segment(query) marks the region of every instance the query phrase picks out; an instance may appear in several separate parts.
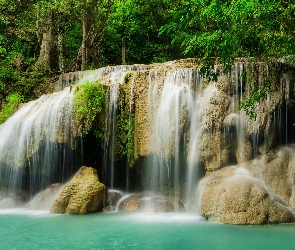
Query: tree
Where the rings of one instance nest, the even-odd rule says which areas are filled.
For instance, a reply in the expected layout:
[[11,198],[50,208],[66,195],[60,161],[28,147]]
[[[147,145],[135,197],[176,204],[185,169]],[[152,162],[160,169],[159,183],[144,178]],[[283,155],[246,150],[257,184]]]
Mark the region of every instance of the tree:
[[13,1],[0,1],[0,28],[1,32],[0,37],[0,105],[4,102],[10,94],[17,93],[27,100],[33,96],[32,89],[36,79],[30,79],[26,80],[28,77],[25,72],[30,69],[31,66],[34,61],[34,57],[38,52],[37,40],[35,34],[35,25],[32,25],[31,20],[34,20],[31,10],[36,1],[35,0],[23,1]]
[[68,0],[59,1],[55,0],[55,7],[61,15],[64,14],[74,16],[75,20],[78,21],[81,26],[82,34],[81,44],[76,56],[67,67],[67,71],[76,69],[77,71],[77,66],[80,65],[80,70],[85,70],[87,63],[89,51],[91,51],[95,46],[101,42],[103,36],[103,32],[107,24],[107,21],[110,14],[111,7],[113,3],[112,0],[82,0],[84,1]]
[[[183,7],[174,9],[174,19],[169,23],[163,26],[160,32],[170,34],[173,43],[180,43],[187,54],[200,58],[199,63],[201,67],[201,73],[210,79],[216,80],[219,73],[214,70],[214,66],[217,61],[223,65],[223,70],[230,70],[236,57],[257,57],[268,61],[275,58],[291,64],[295,64],[295,2],[284,0],[197,0],[189,0],[181,3]],[[264,98],[269,90],[270,82],[266,80],[261,86],[254,86],[253,90],[249,97],[240,105],[251,118],[255,118],[254,104]]]
[[174,14],[174,19],[169,23],[162,27],[161,32],[170,34],[173,43],[180,42],[186,53],[204,59],[205,62],[204,71],[209,74],[217,57],[222,64],[228,69],[232,64],[235,57],[261,57],[266,59],[287,57],[295,53],[295,20],[294,18],[295,4],[285,0],[278,1],[274,0],[252,0],[248,1],[244,0],[227,0],[223,1],[219,0],[190,0],[182,3],[182,8],[175,9]]
[[182,56],[181,49],[177,45],[171,46],[170,41],[170,37],[166,35],[159,36],[159,28],[172,19],[170,10],[174,7],[175,3],[162,0],[152,0],[148,1],[136,0],[125,0],[123,1],[116,1],[113,7],[112,13],[110,17],[103,43],[104,54],[106,63],[111,64],[118,64],[122,63],[122,52],[125,52],[125,60],[127,64],[161,62],[179,58]]

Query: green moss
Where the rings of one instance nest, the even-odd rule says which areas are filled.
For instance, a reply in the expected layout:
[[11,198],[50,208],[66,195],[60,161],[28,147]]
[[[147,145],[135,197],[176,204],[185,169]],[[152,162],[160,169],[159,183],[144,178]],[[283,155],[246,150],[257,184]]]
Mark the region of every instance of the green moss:
[[130,165],[133,165],[133,154],[134,148],[133,150],[134,138],[134,114],[129,114],[123,110],[122,110],[120,114],[117,117],[117,122],[118,138],[120,143],[119,148],[120,152],[119,152],[121,156],[127,156]]
[[134,73],[133,71],[129,71],[131,72],[127,72],[124,78],[124,83],[127,84],[131,79]]
[[105,101],[105,91],[101,84],[97,81],[92,83],[87,83],[77,87],[74,94],[74,109],[75,121],[78,123],[83,134],[87,134],[91,128],[97,116],[101,111],[103,105]]
[[4,123],[17,109],[17,108],[19,105],[23,100],[23,98],[17,93],[12,93],[6,98],[6,102],[4,104],[0,113],[0,124]]

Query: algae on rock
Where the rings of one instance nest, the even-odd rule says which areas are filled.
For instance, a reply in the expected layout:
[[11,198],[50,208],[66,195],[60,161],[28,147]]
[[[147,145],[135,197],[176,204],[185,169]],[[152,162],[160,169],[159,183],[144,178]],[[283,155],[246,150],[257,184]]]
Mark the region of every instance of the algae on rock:
[[85,135],[90,130],[95,120],[101,111],[104,104],[105,98],[105,90],[100,82],[96,81],[97,82],[87,83],[80,85],[75,88],[74,99],[74,109],[73,107],[74,115],[74,119],[76,127],[76,134],[79,134],[79,132],[83,132]]
[[95,169],[89,167],[83,166],[73,178],[65,187],[52,206],[50,211],[53,213],[59,213],[82,214],[101,211],[105,207],[107,203],[107,190],[104,184],[100,183]]

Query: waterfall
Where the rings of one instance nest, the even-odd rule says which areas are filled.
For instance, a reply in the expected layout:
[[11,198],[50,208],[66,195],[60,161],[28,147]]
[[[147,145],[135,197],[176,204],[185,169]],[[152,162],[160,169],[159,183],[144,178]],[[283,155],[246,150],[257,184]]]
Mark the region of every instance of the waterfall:
[[[263,160],[263,156],[276,144],[274,132],[278,125],[283,131],[279,133],[281,140],[287,144],[290,139],[288,135],[289,127],[288,119],[290,84],[290,77],[284,80],[284,86],[275,87],[274,97],[267,93],[265,99],[256,104],[257,119],[251,121],[244,111],[238,112],[238,107],[250,94],[253,88],[253,82],[261,86],[270,75],[269,66],[264,63],[248,64],[243,62],[236,62],[228,74],[222,74],[216,82],[207,83],[203,82],[198,70],[192,69],[168,70],[162,84],[161,79],[161,73],[155,70],[149,72],[148,100],[150,129],[150,154],[146,163],[146,188],[154,192],[169,195],[173,195],[176,199],[185,197],[187,211],[196,211],[198,200],[197,189],[198,181],[203,175],[205,171],[210,173],[228,165],[241,164],[255,158]],[[258,177],[264,181],[263,168],[259,168]]]
[[[73,174],[77,167],[81,165],[83,158],[81,154],[83,150],[79,136],[75,136],[73,120],[73,96],[74,88],[68,86],[74,83],[81,84],[103,79],[104,83],[111,85],[110,108],[111,119],[110,126],[113,132],[109,142],[111,150],[111,159],[110,164],[111,172],[111,176],[114,175],[114,140],[115,120],[117,104],[117,85],[123,83],[126,73],[134,69],[134,66],[119,66],[117,67],[107,67],[91,71],[81,72],[66,74],[60,77],[58,85],[55,89],[61,91],[48,95],[44,95],[37,100],[29,102],[23,106],[10,118],[0,127],[0,197],[5,197],[9,194],[14,194],[19,196],[23,190],[27,190],[29,195],[33,194],[55,182],[64,182]],[[114,185],[113,176],[111,186]]]
[[109,105],[109,109],[107,117],[110,119],[107,123],[108,128],[105,130],[109,132],[108,136],[105,140],[105,148],[108,150],[105,150],[104,159],[104,167],[106,175],[105,180],[109,177],[110,187],[112,189],[114,189],[114,185],[115,163],[115,139],[116,141],[115,134],[116,123],[117,109],[117,101],[118,89],[118,85],[112,85],[111,87],[109,99],[110,100]]
[[[82,146],[80,135],[76,135],[73,120],[73,94],[75,87],[67,87],[73,83],[82,84],[100,81],[106,90],[106,106],[99,119],[104,120],[100,125],[104,133],[100,161],[96,166],[102,173],[101,179],[112,189],[124,186],[128,193],[135,178],[142,178],[135,183],[143,189],[151,192],[158,205],[166,199],[158,199],[158,193],[174,199],[174,205],[183,200],[187,211],[196,212],[198,204],[198,183],[202,177],[229,165],[240,165],[257,159],[258,164],[264,164],[264,156],[281,145],[286,145],[294,141],[290,121],[290,100],[294,84],[287,72],[280,75],[280,80],[273,80],[273,92],[255,106],[256,120],[249,119],[243,111],[238,111],[239,105],[249,97],[253,87],[252,81],[261,85],[270,74],[272,68],[263,63],[249,64],[242,62],[235,63],[230,72],[222,73],[215,82],[209,82],[200,75],[200,71],[192,64],[184,65],[173,62],[159,65],[112,66],[90,71],[61,75],[57,89],[62,91],[42,97],[23,106],[0,127],[0,198],[2,190],[19,194],[24,189],[33,194],[57,181],[62,182],[66,181],[83,161],[83,155],[88,153]],[[120,153],[121,142],[119,133],[130,131],[132,120],[137,127],[134,129],[133,158],[129,159],[125,152],[124,158]],[[120,130],[118,119],[122,113],[127,121],[125,130]],[[261,180],[265,178],[263,168],[258,166],[255,170]],[[118,183],[119,179],[127,184]]]
[[72,173],[71,168],[74,163],[74,151],[77,141],[73,138],[72,109],[73,95],[70,88],[66,88],[61,92],[48,95],[44,95],[36,101],[32,101],[22,107],[0,127],[0,179],[1,187],[13,192],[19,192],[23,188],[35,192],[49,185],[58,179],[62,181],[66,179]]
[[151,138],[151,151],[153,154],[149,160],[149,166],[147,175],[148,181],[147,188],[165,193],[172,194],[178,199],[182,190],[181,183],[182,176],[185,174],[182,167],[185,161],[182,154],[185,154],[184,140],[184,136],[181,132],[185,126],[188,126],[187,122],[192,114],[195,113],[193,109],[193,93],[191,86],[194,82],[194,70],[180,70],[167,73],[161,93],[158,93],[159,90],[156,73],[153,78],[150,75],[150,84],[148,98],[149,108],[150,120],[152,121]]

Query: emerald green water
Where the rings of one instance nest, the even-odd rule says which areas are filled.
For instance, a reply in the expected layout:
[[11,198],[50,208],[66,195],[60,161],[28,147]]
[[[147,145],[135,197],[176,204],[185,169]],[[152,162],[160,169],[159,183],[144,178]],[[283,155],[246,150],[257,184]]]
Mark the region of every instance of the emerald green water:
[[259,226],[233,226],[207,222],[194,215],[182,214],[137,214],[115,213],[99,213],[79,216],[69,215],[52,215],[48,213],[24,210],[0,210],[0,236],[1,238],[0,249],[295,249],[295,224]]

